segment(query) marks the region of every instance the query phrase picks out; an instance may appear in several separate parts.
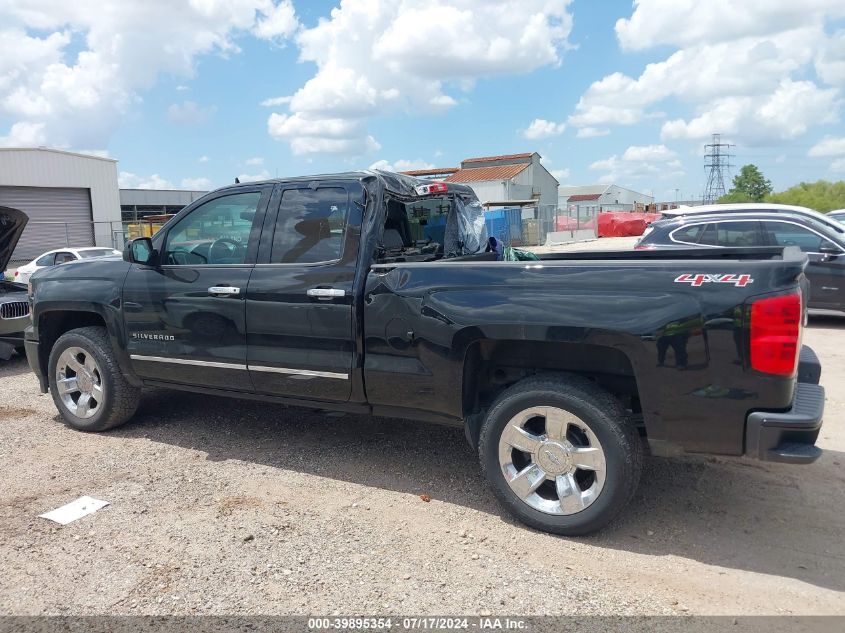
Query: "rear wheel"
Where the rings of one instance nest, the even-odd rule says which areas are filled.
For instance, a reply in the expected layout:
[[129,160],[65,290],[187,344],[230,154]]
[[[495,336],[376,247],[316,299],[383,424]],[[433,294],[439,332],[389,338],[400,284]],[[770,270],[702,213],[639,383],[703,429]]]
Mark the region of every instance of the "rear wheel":
[[488,413],[480,434],[479,451],[482,467],[496,494],[505,507],[521,521],[540,530],[567,535],[583,535],[600,529],[615,517],[628,502],[636,490],[641,470],[642,449],[637,430],[627,422],[624,410],[614,397],[583,377],[563,374],[549,374],[532,377],[513,385],[500,395]]
[[137,408],[140,398],[140,389],[128,383],[121,372],[112,350],[105,328],[101,327],[86,327],[69,331],[59,338],[51,351],[48,370],[49,386],[54,403],[65,421],[74,428],[84,431],[101,431],[113,428],[129,420]]

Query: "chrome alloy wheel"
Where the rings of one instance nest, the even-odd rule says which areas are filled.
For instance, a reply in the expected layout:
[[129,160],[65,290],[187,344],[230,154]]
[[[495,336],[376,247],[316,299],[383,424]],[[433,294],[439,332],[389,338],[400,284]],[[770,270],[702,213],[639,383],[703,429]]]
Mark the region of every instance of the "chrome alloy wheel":
[[600,442],[591,429],[578,416],[558,407],[532,407],[515,415],[503,429],[499,442],[499,462],[505,479],[513,492],[524,502],[536,510],[553,515],[572,515],[586,509],[597,499],[603,488],[606,475],[606,458]]
[[87,351],[79,347],[69,347],[59,356],[56,366],[56,387],[63,404],[70,413],[80,418],[87,419],[92,417],[99,411],[104,399],[104,389],[101,371],[94,357]]

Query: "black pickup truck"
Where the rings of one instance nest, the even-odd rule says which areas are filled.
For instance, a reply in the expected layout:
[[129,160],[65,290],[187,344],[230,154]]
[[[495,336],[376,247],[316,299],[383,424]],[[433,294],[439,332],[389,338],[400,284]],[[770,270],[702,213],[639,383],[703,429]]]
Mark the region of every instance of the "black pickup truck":
[[819,361],[801,342],[805,310],[802,288],[806,257],[796,248],[550,254],[531,261],[506,259],[478,229],[485,216],[469,187],[370,171],[233,185],[208,194],[181,211],[153,238],[130,241],[123,257],[67,264],[37,273],[31,280],[32,326],[25,334],[28,361],[67,424],[82,431],[104,431],[131,419],[144,385],[463,426],[496,496],[517,518],[539,529],[567,535],[585,534],[604,526],[631,499],[637,486],[646,445],[653,454],[708,453],[798,464],[815,461],[824,403]]

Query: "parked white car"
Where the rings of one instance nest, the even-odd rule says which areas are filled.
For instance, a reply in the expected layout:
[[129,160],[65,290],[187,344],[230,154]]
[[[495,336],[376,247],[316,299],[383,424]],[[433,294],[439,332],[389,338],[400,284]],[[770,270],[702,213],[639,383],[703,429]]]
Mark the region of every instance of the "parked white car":
[[10,277],[14,282],[27,283],[33,273],[41,269],[81,259],[87,259],[117,255],[121,255],[121,251],[104,247],[85,247],[81,248],[70,248],[58,249],[44,253],[30,262],[18,268]]

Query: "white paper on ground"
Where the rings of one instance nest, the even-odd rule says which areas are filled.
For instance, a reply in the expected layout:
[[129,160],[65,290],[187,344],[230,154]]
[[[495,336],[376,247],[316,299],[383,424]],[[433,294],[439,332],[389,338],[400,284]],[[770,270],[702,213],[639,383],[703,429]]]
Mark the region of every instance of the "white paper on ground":
[[58,523],[62,525],[66,525],[80,518],[93,513],[110,503],[109,502],[95,499],[89,496],[84,496],[56,509],[38,516]]

